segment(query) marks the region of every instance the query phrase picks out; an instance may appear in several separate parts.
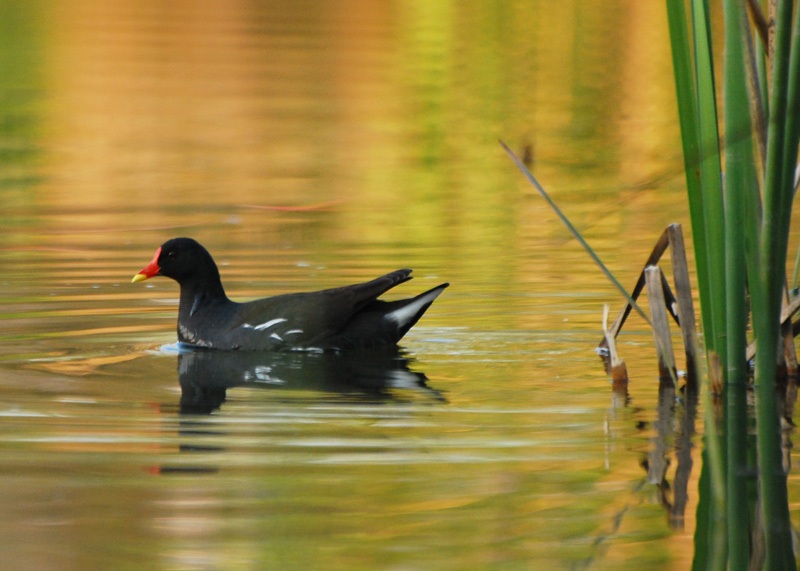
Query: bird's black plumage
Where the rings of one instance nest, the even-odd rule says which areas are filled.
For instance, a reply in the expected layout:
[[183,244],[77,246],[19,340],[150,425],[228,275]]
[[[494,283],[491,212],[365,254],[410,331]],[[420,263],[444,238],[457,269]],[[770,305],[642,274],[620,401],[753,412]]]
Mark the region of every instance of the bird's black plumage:
[[242,303],[231,301],[224,290],[216,263],[204,247],[191,238],[175,238],[164,243],[157,251],[150,264],[134,277],[135,282],[158,275],[172,278],[180,284],[180,300],[177,330],[179,341],[198,346],[227,350],[343,350],[391,345],[396,344],[420,318],[435,299],[450,284],[444,283],[413,298],[389,302],[377,299],[380,295],[411,278],[411,269],[397,270],[368,282],[313,292],[285,294]]

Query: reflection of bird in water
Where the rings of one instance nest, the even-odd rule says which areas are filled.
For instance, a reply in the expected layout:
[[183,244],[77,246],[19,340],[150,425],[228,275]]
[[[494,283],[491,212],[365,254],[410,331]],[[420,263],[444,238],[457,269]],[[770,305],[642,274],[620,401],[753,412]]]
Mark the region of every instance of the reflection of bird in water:
[[[315,398],[322,400],[331,395],[345,395],[347,404],[405,401],[410,397],[436,403],[447,402],[440,392],[427,386],[425,374],[409,370],[409,358],[403,356],[396,347],[387,347],[382,350],[360,351],[346,353],[266,352],[217,351],[193,348],[182,348],[178,355],[178,366],[181,395],[179,406],[181,416],[179,432],[181,438],[180,453],[204,454],[225,452],[228,447],[206,439],[225,435],[215,424],[209,424],[204,417],[219,409],[226,400],[228,389],[239,387],[281,391],[283,398],[287,391],[302,391],[316,393]],[[198,463],[194,459],[190,464],[174,463],[153,466],[148,469],[154,475],[199,475],[220,472],[220,466],[214,463]]]
[[369,400],[402,399],[404,391],[412,391],[439,402],[446,400],[439,392],[427,386],[425,374],[409,370],[409,359],[403,356],[396,347],[376,351],[333,352],[317,353],[293,352],[238,352],[194,349],[180,353],[178,366],[181,391],[180,409],[182,413],[207,414],[220,407],[225,400],[228,388],[243,387],[271,389],[317,391],[322,393],[351,394]]

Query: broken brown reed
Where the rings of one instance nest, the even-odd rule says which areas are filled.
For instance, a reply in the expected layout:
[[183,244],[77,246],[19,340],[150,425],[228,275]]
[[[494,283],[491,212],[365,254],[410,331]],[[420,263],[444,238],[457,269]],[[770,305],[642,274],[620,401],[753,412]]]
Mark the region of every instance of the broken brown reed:
[[[792,337],[797,337],[800,333],[800,323],[791,321],[794,316],[800,309],[800,296],[796,296],[790,303],[784,303],[780,318],[781,322],[782,332],[784,327],[788,327],[791,332]],[[754,359],[756,346],[755,342],[752,342],[748,345],[746,354],[748,361]],[[794,358],[796,362],[796,354]]]
[[677,372],[666,308],[667,307],[662,284],[662,276],[660,268],[655,265],[649,265],[644,271],[651,319],[658,360],[660,383],[670,382],[677,376]]
[[[686,387],[696,391],[699,375],[699,365],[697,361],[699,343],[684,241],[681,224],[672,224],[664,230],[647,259],[645,265],[629,297],[635,302],[646,287],[650,304],[650,311],[661,378],[670,377],[669,371],[675,371],[675,362],[669,330],[668,313],[680,327],[686,358]],[[788,379],[796,379],[800,368],[793,339],[800,334],[800,323],[793,319],[800,309],[800,296],[796,296],[789,302],[787,294],[781,315],[781,331],[784,339],[783,350],[776,355],[781,386],[786,387]],[[603,328],[604,336],[598,347],[604,359],[607,371],[611,376],[616,389],[627,388],[628,379],[627,370],[614,342],[631,312],[632,308],[629,302],[620,312],[611,327],[607,327],[608,309],[604,309]],[[708,370],[712,393],[718,395],[722,393],[722,373],[715,359],[716,355],[712,354],[708,363]],[[668,248],[671,255],[672,276],[675,290],[674,294],[665,275],[658,265]],[[749,362],[755,357],[755,342],[748,344],[746,356]],[[648,284],[648,272],[653,274]]]
[[[783,366],[781,366],[781,359],[779,356],[779,369],[785,369],[784,378],[792,377],[796,379],[798,372],[798,364],[797,355],[794,343],[793,329],[790,315],[786,321],[781,318],[781,334],[783,341]],[[782,317],[788,305],[788,297],[784,297],[782,304]]]
[[[676,367],[669,329],[668,312],[679,326],[681,331],[686,359],[686,377],[687,389],[696,390],[699,376],[697,359],[698,339],[685,247],[681,224],[671,224],[664,231],[656,243],[629,297],[635,301],[647,285],[650,305],[651,319],[655,319],[657,313],[660,324],[652,323],[659,360],[659,370],[661,378],[675,379]],[[610,350],[609,340],[615,339],[624,324],[632,309],[630,301],[621,311],[611,328],[604,331],[604,337],[599,346],[601,350]],[[674,295],[664,274],[659,268],[658,264],[668,247],[670,249],[672,270],[675,293]],[[650,270],[651,277],[648,285],[648,271],[651,267],[659,271]],[[613,377],[613,366],[607,364],[607,368]]]
[[628,377],[627,368],[624,362],[619,356],[617,350],[614,336],[609,333],[608,324],[608,319],[610,308],[608,304],[604,304],[603,323],[604,339],[608,352],[607,372],[611,375],[612,383],[612,391],[616,394],[624,396],[627,395]]

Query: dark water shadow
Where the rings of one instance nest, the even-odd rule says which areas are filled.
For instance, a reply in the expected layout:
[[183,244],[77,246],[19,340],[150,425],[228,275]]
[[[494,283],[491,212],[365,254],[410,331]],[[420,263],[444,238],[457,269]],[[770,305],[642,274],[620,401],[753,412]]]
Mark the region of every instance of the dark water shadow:
[[[412,360],[396,348],[377,351],[342,353],[284,353],[226,352],[198,349],[182,350],[178,355],[178,373],[181,395],[178,405],[179,421],[180,453],[199,454],[219,453],[228,450],[226,429],[206,421],[206,417],[224,406],[230,390],[240,388],[274,391],[275,402],[285,401],[294,392],[308,392],[316,400],[335,403],[360,404],[413,401],[438,404],[447,402],[440,392],[428,386],[426,374],[410,370]],[[194,460],[189,466],[181,462],[165,464],[149,468],[154,475],[198,475],[218,473],[223,467],[215,462],[199,464]],[[208,436],[222,443],[210,444]]]
[[325,394],[352,395],[367,402],[401,399],[410,392],[436,402],[446,402],[441,393],[427,385],[427,378],[423,373],[410,370],[411,360],[395,347],[386,350],[342,353],[300,353],[227,352],[197,349],[181,352],[178,357],[178,369],[181,394],[179,409],[181,414],[210,414],[224,404],[229,389],[244,387],[266,390],[295,391],[313,391]]

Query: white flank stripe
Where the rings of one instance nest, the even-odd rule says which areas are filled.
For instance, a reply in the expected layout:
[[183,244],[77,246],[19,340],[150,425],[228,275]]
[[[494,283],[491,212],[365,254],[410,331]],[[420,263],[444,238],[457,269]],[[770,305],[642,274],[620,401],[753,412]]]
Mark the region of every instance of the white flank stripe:
[[259,331],[267,329],[273,326],[288,320],[284,318],[276,318],[264,323],[255,326],[254,328]]

